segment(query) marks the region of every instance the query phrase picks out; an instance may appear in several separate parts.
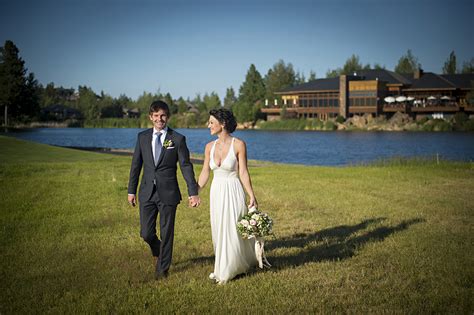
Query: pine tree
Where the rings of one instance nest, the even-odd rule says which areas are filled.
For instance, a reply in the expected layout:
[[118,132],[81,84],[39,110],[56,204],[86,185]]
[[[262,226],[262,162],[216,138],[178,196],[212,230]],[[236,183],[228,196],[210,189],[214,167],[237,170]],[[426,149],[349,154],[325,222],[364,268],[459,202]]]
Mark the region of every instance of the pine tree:
[[296,81],[296,76],[295,72],[291,63],[285,64],[284,60],[280,60],[273,65],[272,69],[269,70],[265,78],[265,83],[266,89],[265,98],[271,100],[277,97],[274,93],[282,90],[288,87],[295,85]]
[[178,112],[180,114],[186,113],[188,109],[187,102],[181,97],[180,97],[177,102]]
[[346,62],[343,67],[342,70],[341,74],[350,75],[352,75],[358,71],[359,71],[365,68],[361,63],[358,56],[354,54],[346,60]]
[[472,59],[463,63],[462,72],[463,74],[474,73],[474,58],[470,58]]
[[255,121],[257,118],[260,110],[260,106],[265,95],[265,87],[264,82],[260,74],[252,63],[247,73],[245,81],[242,84],[239,90],[239,94],[238,101],[234,104],[233,111],[238,121],[241,122]]
[[163,101],[168,104],[170,112],[171,115],[176,114],[178,111],[178,107],[174,102],[172,97],[170,93],[166,93],[166,94],[164,97]]
[[230,88],[227,88],[226,93],[226,95],[224,99],[224,107],[228,109],[232,109],[233,106],[237,100],[234,90],[231,86]]
[[208,112],[213,109],[216,109],[221,107],[221,102],[219,97],[217,93],[215,92],[213,92],[209,95],[206,93],[203,98],[203,101],[206,105],[206,109]]
[[421,64],[419,62],[418,64],[418,59],[412,54],[411,50],[408,50],[406,55],[402,56],[399,60],[397,65],[395,68],[395,72],[399,74],[404,74],[417,72],[416,71],[421,68]]
[[265,94],[265,87],[264,82],[260,74],[257,70],[254,64],[251,65],[246,75],[246,78],[239,90],[239,101],[248,103],[252,105],[259,101],[263,101]]
[[457,70],[456,71],[457,65],[456,60],[456,56],[454,52],[455,51],[452,51],[449,56],[443,67],[443,74],[456,74]]
[[8,116],[16,120],[24,118],[31,118],[37,115],[39,110],[38,92],[39,88],[33,73],[27,74],[27,70],[25,67],[25,63],[19,55],[19,50],[12,41],[7,40],[3,47],[0,47],[0,105],[4,110],[4,112],[8,112]]

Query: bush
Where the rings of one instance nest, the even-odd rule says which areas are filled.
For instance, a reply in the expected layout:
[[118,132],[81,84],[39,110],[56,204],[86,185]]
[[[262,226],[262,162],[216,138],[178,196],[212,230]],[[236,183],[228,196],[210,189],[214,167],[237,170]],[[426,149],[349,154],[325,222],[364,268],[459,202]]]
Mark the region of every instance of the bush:
[[329,120],[325,122],[324,127],[325,130],[335,130],[337,128],[335,123],[332,121]]
[[467,114],[463,112],[459,112],[455,114],[453,118],[454,128],[456,130],[462,130],[460,131],[466,130],[464,125],[469,123],[469,118]]
[[425,131],[452,131],[453,128],[451,124],[442,119],[433,119],[428,121],[423,125],[422,130]]
[[452,131],[453,129],[452,125],[449,123],[445,121],[440,121],[442,122],[437,122],[434,127],[434,131]]
[[454,116],[454,122],[457,124],[462,125],[469,120],[469,118],[467,114],[463,112],[457,112]]
[[428,117],[424,117],[421,119],[416,121],[416,122],[418,125],[422,125],[428,122],[429,120],[429,118]]
[[93,119],[85,120],[83,124],[84,128],[147,128],[149,120],[148,121],[140,118],[104,118],[102,119]]
[[285,119],[287,120],[268,121],[259,123],[258,125],[261,129],[272,130],[305,130],[306,124],[306,120],[302,119]]
[[462,125],[462,129],[460,130],[465,131],[474,131],[474,119],[470,119],[468,120]]
[[320,130],[324,129],[324,122],[321,120],[317,118],[311,120],[309,125],[309,129],[316,130]]
[[338,123],[343,124],[345,121],[344,117],[343,117],[339,115],[338,115],[335,121]]

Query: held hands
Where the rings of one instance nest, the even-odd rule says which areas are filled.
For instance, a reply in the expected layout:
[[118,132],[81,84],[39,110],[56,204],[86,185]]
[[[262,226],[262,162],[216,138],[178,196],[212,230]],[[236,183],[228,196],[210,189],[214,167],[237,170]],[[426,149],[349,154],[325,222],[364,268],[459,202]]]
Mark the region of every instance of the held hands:
[[199,206],[201,201],[199,197],[199,196],[195,195],[197,196],[191,196],[187,199],[189,200],[188,205],[191,207],[197,207]]
[[[199,196],[192,196],[190,197],[189,198],[189,206],[192,207],[197,207],[199,206],[201,201],[200,200]],[[136,205],[136,196],[131,194],[129,194],[128,197],[128,202],[131,206],[135,207]]]

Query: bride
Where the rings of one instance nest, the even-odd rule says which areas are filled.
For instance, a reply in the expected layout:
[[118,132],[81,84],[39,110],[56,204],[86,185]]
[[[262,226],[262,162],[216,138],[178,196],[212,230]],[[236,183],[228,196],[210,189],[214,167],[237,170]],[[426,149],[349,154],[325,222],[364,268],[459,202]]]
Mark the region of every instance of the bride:
[[199,190],[203,189],[209,178],[211,169],[214,174],[210,190],[210,216],[213,244],[215,255],[214,271],[208,276],[219,284],[223,284],[240,274],[244,273],[257,264],[254,246],[256,240],[244,240],[239,234],[236,227],[238,220],[248,211],[246,206],[244,188],[249,197],[248,207],[257,206],[257,201],[254,194],[247,166],[246,146],[244,141],[231,136],[237,125],[236,120],[231,111],[226,109],[210,110],[210,117],[208,123],[211,135],[217,135],[217,139],[207,144],[205,150],[204,164],[198,180]]

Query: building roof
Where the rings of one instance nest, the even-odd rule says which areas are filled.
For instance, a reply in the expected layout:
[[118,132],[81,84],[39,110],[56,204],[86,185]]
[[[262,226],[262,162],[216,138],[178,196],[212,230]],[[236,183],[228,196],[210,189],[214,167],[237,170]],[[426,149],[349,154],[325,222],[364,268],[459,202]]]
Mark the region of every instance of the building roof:
[[371,70],[361,70],[356,72],[356,75],[361,78],[367,80],[377,80],[386,82],[389,84],[397,84],[408,85],[412,83],[410,77],[413,78],[412,74],[408,76],[398,74],[392,71],[387,70],[383,69],[375,69]]
[[[406,77],[391,71],[383,69],[378,70],[363,70],[356,72],[354,76],[348,76],[350,80],[356,79],[363,80],[378,80],[386,82],[389,84],[393,84],[410,85],[412,81]],[[287,88],[277,92],[279,94],[305,92],[318,91],[339,90],[339,77],[335,78],[318,79],[305,83],[291,87]]]
[[440,76],[444,78],[453,84],[458,88],[464,89],[468,89],[472,88],[472,83],[470,83],[474,81],[474,73],[470,73],[468,74],[458,74],[446,75],[442,75]]
[[[414,79],[414,74],[400,74],[384,69],[362,70],[355,72],[353,76],[348,76],[348,80],[377,80],[385,82],[388,84],[395,84],[402,85],[404,90],[420,89],[424,90],[439,89],[454,89],[459,88],[464,89],[468,89],[472,88],[471,81],[474,81],[474,74],[439,75],[431,72],[423,72],[419,79]],[[276,94],[288,94],[305,92],[326,91],[332,90],[339,91],[339,77],[335,78],[318,79],[278,91]]]
[[338,91],[339,89],[339,78],[330,78],[326,79],[318,79],[311,81],[298,85],[284,89],[276,93],[277,94],[293,93],[300,92],[323,91],[331,90]]
[[410,87],[407,88],[407,90],[422,89],[422,90],[435,89],[456,89],[456,85],[440,75],[435,74],[430,72],[425,72],[419,79],[415,79]]

